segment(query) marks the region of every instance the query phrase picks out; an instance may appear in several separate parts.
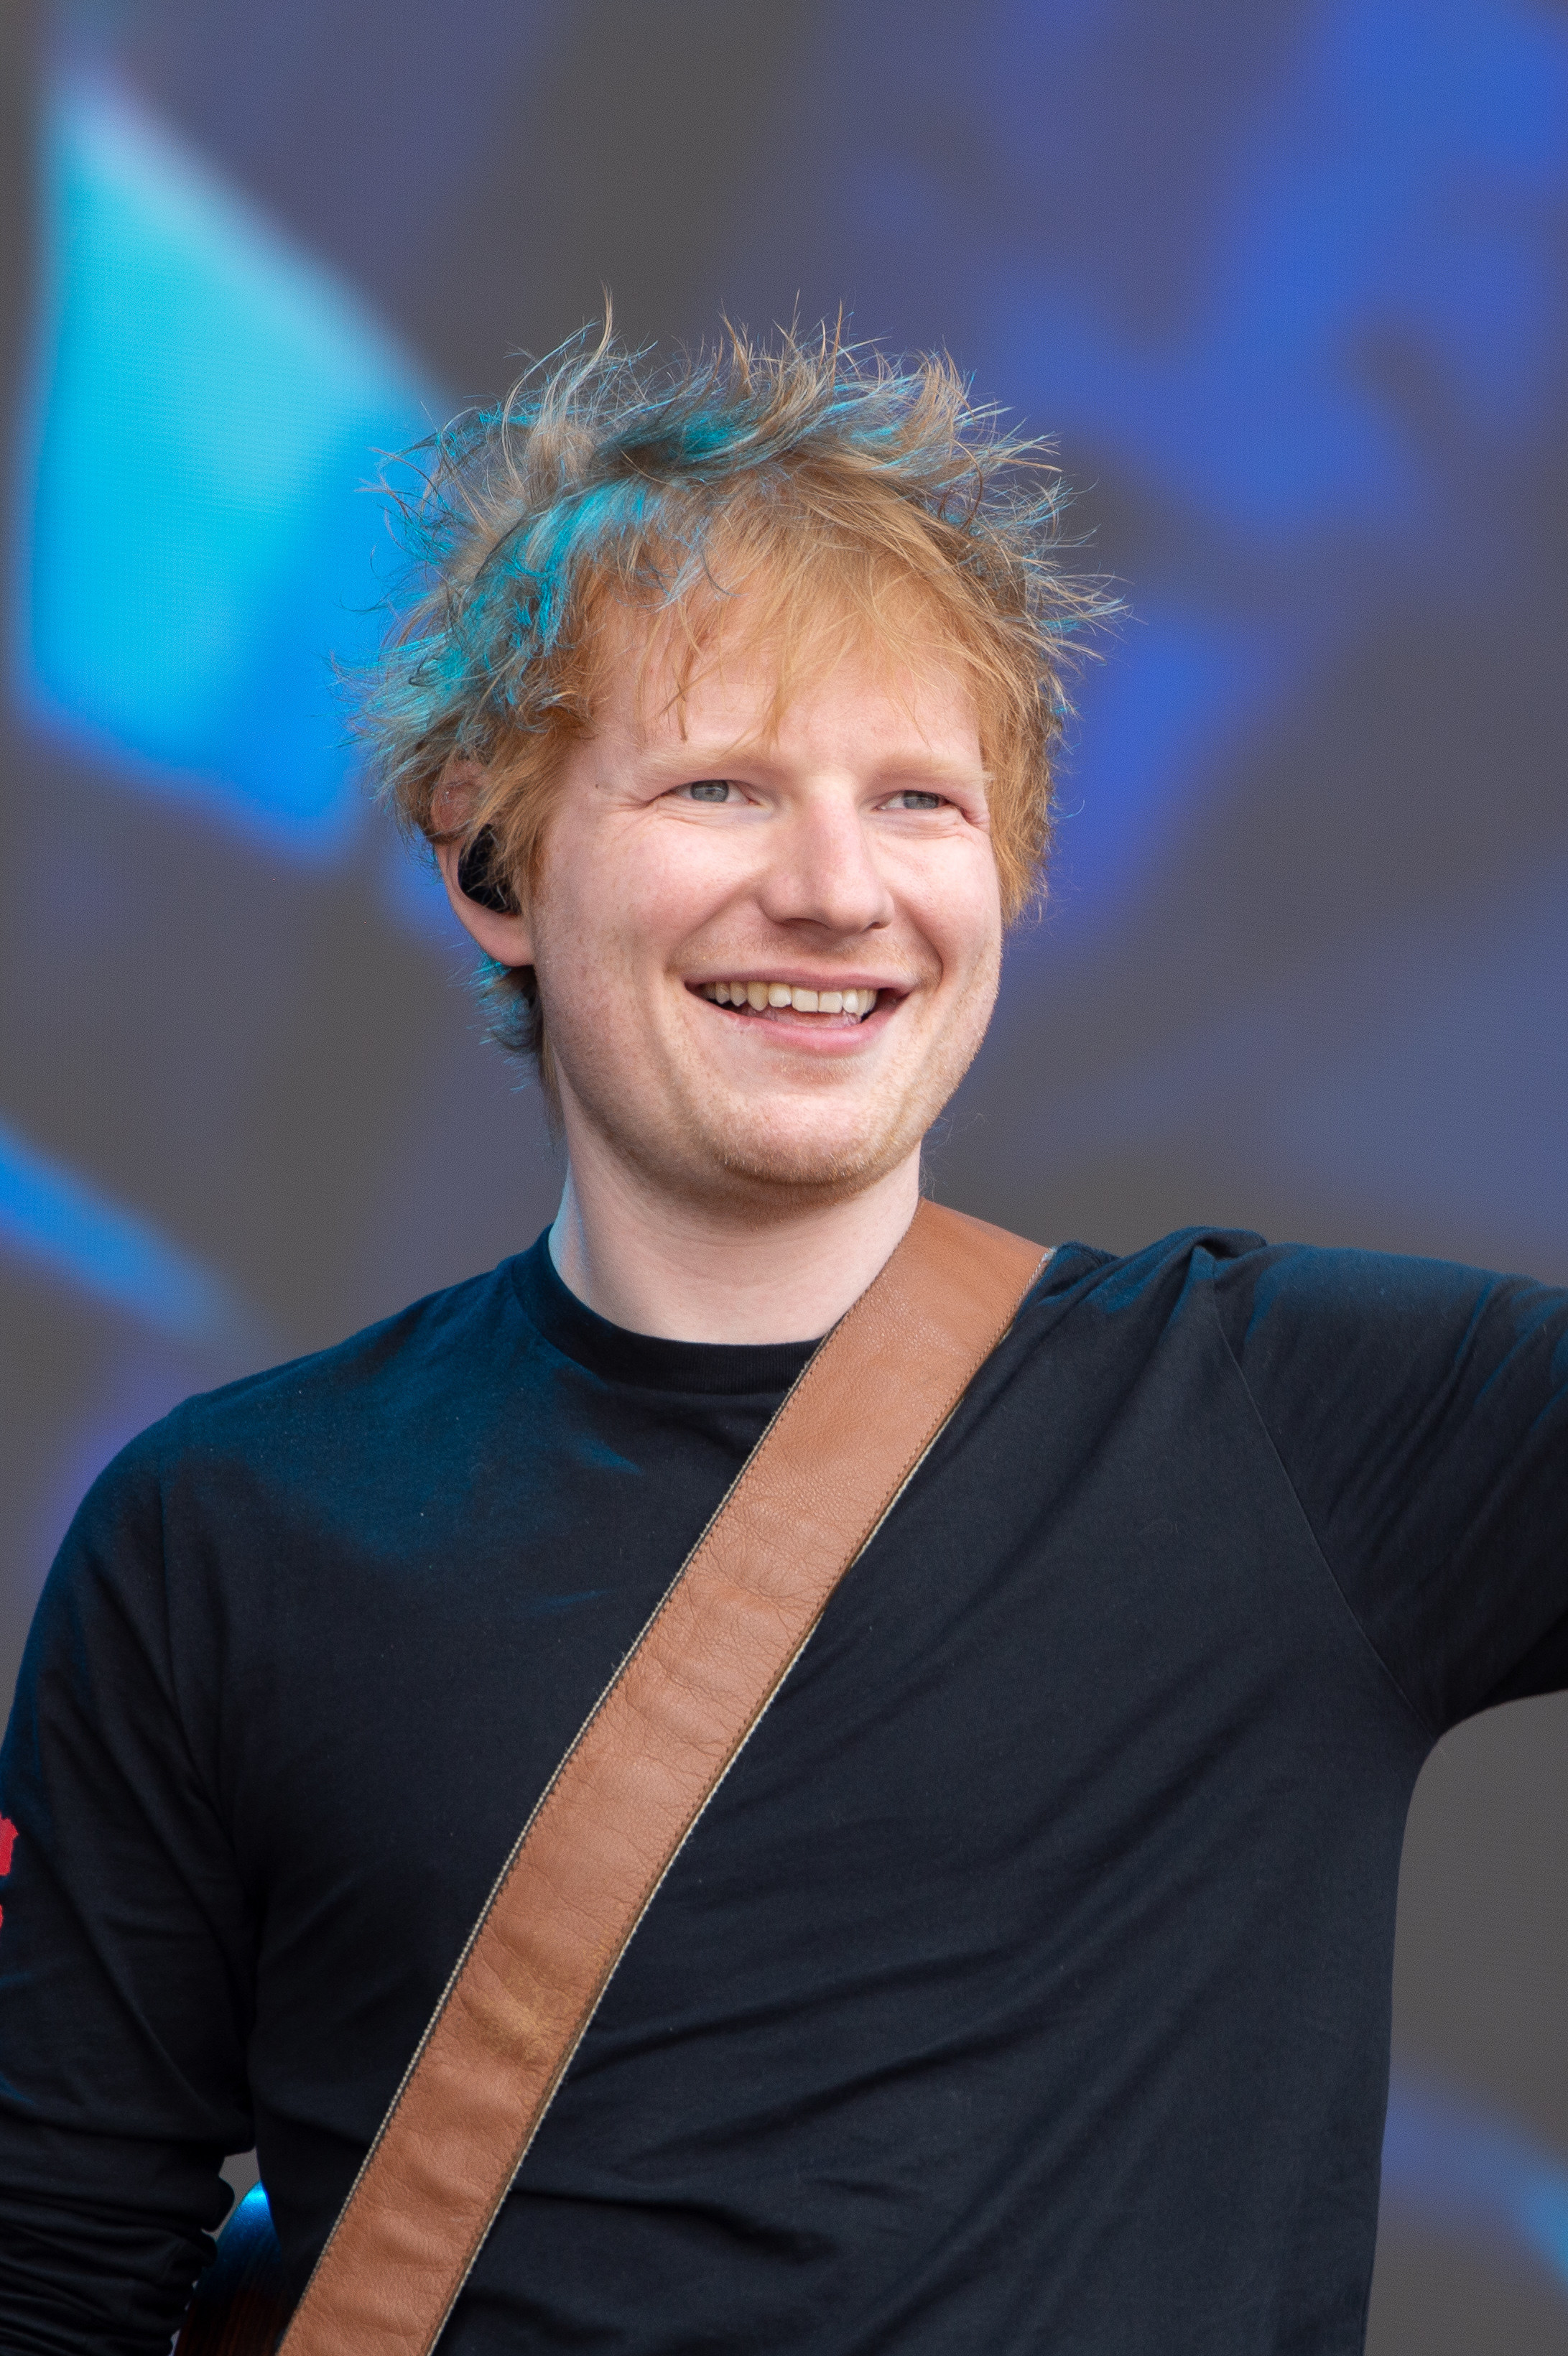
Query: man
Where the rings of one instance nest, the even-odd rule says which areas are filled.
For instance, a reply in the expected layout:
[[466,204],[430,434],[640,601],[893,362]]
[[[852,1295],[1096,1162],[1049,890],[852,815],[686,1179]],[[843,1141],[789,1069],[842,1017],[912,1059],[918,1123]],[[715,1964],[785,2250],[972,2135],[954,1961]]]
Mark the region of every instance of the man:
[[[815,1344],[886,1263],[916,1208],[920,1141],[977,1048],[995,994],[1002,937],[1043,847],[1062,637],[1093,605],[1053,569],[1050,508],[940,367],[882,374],[791,342],[650,380],[608,346],[576,353],[441,443],[415,525],[426,586],[371,690],[367,724],[395,806],[434,841],[456,909],[489,959],[500,1030],[538,1059],[567,1151],[561,1215],[531,1251],[329,1352],[190,1403],[128,1450],[89,1495],[44,1597],[0,1775],[16,1847],[0,1939],[0,2346],[33,2355],[165,2349],[224,2201],[219,2162],[253,2141],[294,2282],[307,2274],[493,1879],[553,1768]],[[909,1489],[854,1570],[639,1928],[448,2326],[451,2351],[1143,2351],[1345,2356],[1361,2345],[1375,2225],[1395,1887],[1409,1791],[1436,1733],[1487,1703],[1568,1683],[1568,1298],[1471,1270],[1187,1232],[1127,1259],[1063,1245]]]

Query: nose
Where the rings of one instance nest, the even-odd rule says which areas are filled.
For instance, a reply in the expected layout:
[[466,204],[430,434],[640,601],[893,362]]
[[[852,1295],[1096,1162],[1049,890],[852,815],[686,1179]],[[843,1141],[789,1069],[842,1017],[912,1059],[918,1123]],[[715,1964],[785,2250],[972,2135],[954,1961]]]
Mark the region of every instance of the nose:
[[805,798],[773,837],[758,895],[764,913],[779,926],[810,927],[836,940],[850,940],[890,924],[895,913],[893,895],[876,861],[866,820],[854,794],[826,791]]

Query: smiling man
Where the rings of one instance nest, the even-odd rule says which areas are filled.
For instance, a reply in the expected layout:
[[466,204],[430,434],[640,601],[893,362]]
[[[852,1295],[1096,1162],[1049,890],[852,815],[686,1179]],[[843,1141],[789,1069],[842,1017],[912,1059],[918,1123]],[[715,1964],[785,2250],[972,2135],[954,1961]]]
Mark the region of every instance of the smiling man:
[[[934,640],[906,666],[853,640],[778,711],[778,654],[752,637],[742,588],[703,676],[687,682],[676,673],[666,632],[640,650],[624,623],[610,631],[594,731],[563,757],[538,888],[516,914],[482,907],[462,891],[456,844],[441,848],[456,912],[500,971],[535,976],[568,1154],[568,1185],[552,1241],[556,1268],[580,1299],[631,1329],[722,1343],[791,1339],[824,1329],[868,1283],[908,1224],[918,1197],[920,1141],[978,1048],[997,992],[1003,908],[989,827],[985,761],[968,684]],[[443,789],[445,816],[462,819],[462,769]]]
[[[977,1050],[995,998],[1002,942],[1044,854],[1063,645],[1096,604],[1053,560],[1054,481],[1027,446],[999,443],[944,365],[885,370],[790,341],[651,375],[608,346],[578,349],[436,441],[412,526],[424,578],[368,695],[366,726],[391,803],[435,848],[456,910],[485,955],[498,1035],[537,1065],[566,1151],[560,1215],[530,1250],[330,1351],[188,1403],[123,1454],[85,1501],[43,1599],[0,1772],[11,1858],[0,1944],[0,2347],[29,2356],[162,2356],[224,2204],[220,2161],[254,2141],[293,2287],[306,2279],[519,1827],[818,1342],[884,1269],[917,1212],[921,1141]],[[1568,1684],[1568,1298],[1513,1277],[1191,1231],[1126,1258],[1063,1244],[856,1565],[649,1909],[454,2309],[442,2349],[847,2356],[1350,2356],[1361,2346],[1376,2221],[1395,1886],[1409,1792],[1436,1735],[1487,1703]],[[872,1432],[888,1404],[872,1389],[847,1410]]]

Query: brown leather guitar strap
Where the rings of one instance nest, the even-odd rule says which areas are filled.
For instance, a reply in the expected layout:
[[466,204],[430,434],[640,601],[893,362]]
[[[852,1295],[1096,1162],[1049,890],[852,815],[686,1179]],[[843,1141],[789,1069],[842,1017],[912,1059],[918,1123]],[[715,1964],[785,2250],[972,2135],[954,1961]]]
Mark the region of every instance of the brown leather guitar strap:
[[1036,1245],[927,1202],[880,1275],[814,1354],[539,1801],[474,1930],[334,2228],[282,2343],[283,2356],[429,2356],[612,1974],[667,1871],[812,1632],[837,1582],[870,1540],[1003,1333],[1047,1256]]

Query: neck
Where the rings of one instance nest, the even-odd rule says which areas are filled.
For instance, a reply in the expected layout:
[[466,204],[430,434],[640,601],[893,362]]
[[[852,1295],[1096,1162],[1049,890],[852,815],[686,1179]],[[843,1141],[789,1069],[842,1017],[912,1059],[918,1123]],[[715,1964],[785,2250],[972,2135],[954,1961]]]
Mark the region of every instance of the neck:
[[670,1339],[745,1344],[815,1339],[835,1323],[881,1269],[910,1224],[918,1200],[918,1150],[898,1167],[854,1197],[789,1212],[772,1221],[655,1194],[617,1162],[573,1162],[549,1241],[553,1263],[564,1282],[588,1308],[625,1329]]

